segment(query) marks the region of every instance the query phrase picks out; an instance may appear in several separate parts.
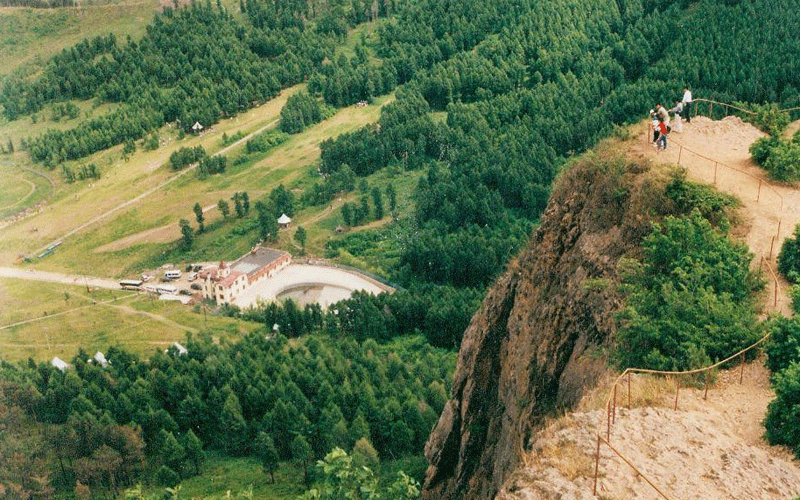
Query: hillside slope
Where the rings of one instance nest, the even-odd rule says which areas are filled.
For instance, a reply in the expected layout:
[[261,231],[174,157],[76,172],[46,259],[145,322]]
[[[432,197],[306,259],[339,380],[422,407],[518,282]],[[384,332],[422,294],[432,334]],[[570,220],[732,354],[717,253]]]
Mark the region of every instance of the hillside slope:
[[606,368],[605,350],[615,327],[612,314],[622,304],[616,287],[608,285],[617,279],[617,263],[649,229],[649,220],[639,215],[667,204],[641,187],[647,178],[640,166],[617,160],[605,162],[592,157],[566,170],[557,183],[541,225],[527,247],[492,288],[464,335],[450,399],[425,448],[430,463],[422,498],[491,498],[516,466],[528,437],[544,416],[558,407],[571,407],[581,398],[584,388]]
[[[749,160],[748,145],[762,133],[735,117],[714,121],[700,117],[675,135],[668,151],[660,154],[644,141],[644,128],[622,147],[634,159],[624,174],[603,168],[593,171],[581,163],[567,172],[555,189],[547,213],[530,246],[492,290],[464,336],[452,396],[425,450],[430,462],[424,498],[491,498],[505,479],[511,478],[496,498],[591,498],[594,436],[606,417],[603,411],[577,413],[557,425],[566,427],[562,433],[540,432],[543,415],[555,408],[568,408],[597,379],[614,325],[610,317],[619,299],[614,294],[615,265],[622,253],[632,250],[642,228],[649,225],[644,214],[656,214],[660,201],[650,182],[657,183],[658,175],[679,160],[694,181],[714,182],[715,167],[717,188],[741,198],[740,224],[734,232],[751,246],[756,267],[763,256],[772,266],[781,240],[772,241],[780,229],[780,238],[790,234],[799,215],[791,211],[797,192],[789,187],[768,185],[765,177]],[[700,405],[702,394],[685,395],[677,413],[667,409],[675,387],[659,388],[663,394],[646,404],[662,401],[659,407],[621,411],[612,437],[652,477],[675,492],[697,491],[701,498],[743,498],[748,497],[785,498],[796,493],[800,472],[791,459],[762,443],[760,422],[772,395],[764,368],[753,364],[744,387],[723,381],[710,395],[711,405]],[[651,498],[654,492],[628,468],[615,465],[601,474],[603,492],[611,498]],[[788,312],[784,284],[776,307],[771,286],[767,310]],[[532,464],[512,475],[515,466],[523,461]],[[606,451],[602,462],[614,462]],[[530,445],[535,450],[532,455],[522,450]]]

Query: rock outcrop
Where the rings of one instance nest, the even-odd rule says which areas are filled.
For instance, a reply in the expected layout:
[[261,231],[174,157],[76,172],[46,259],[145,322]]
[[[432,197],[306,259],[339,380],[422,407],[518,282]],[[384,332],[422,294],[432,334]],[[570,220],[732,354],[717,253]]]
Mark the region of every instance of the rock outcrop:
[[661,203],[658,193],[645,195],[647,184],[641,174],[644,169],[623,160],[602,161],[591,157],[570,168],[558,181],[541,224],[529,244],[491,289],[463,335],[451,395],[426,445],[425,452],[429,465],[423,490],[423,499],[492,499],[508,475],[514,470],[531,435],[544,416],[558,408],[569,408],[579,400],[584,391],[605,369],[609,340],[615,328],[613,314],[621,305],[617,284],[617,264],[622,255],[633,250],[651,224],[642,214]]

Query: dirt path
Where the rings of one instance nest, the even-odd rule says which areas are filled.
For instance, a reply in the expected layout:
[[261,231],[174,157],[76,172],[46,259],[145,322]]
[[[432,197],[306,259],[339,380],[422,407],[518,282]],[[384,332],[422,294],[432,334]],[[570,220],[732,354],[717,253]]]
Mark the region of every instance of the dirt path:
[[[742,236],[754,256],[753,267],[763,267],[762,257],[773,271],[777,269],[776,258],[784,239],[792,234],[795,226],[800,222],[800,191],[793,187],[774,183],[767,178],[764,171],[751,160],[749,149],[751,143],[765,134],[737,117],[728,117],[722,120],[714,121],[704,117],[697,117],[689,124],[684,124],[682,133],[672,132],[667,150],[659,153],[644,139],[647,132],[642,128],[637,142],[632,149],[632,154],[662,164],[678,164],[686,169],[690,179],[714,185],[718,190],[735,196],[741,200]],[[769,287],[769,298],[764,305],[768,311],[778,311],[786,315],[791,315],[788,283],[778,275],[778,289],[776,305],[774,285]],[[768,283],[773,281],[768,274]]]
[[113,304],[107,304],[109,307],[113,307],[131,315],[142,315],[154,320],[157,321],[181,331],[188,331],[192,333],[197,333],[198,331],[196,328],[181,324],[163,316],[144,311],[137,310],[127,305]]
[[71,285],[101,288],[116,290],[120,289],[119,283],[115,280],[88,276],[84,275],[71,275],[60,273],[36,270],[31,268],[25,269],[16,268],[0,267],[0,277],[21,279],[33,281],[41,281],[59,283]]

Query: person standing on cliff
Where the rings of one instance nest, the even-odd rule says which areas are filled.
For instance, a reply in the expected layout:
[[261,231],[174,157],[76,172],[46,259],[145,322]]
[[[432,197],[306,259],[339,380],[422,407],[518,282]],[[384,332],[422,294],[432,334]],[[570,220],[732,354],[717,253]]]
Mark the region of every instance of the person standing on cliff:
[[684,93],[682,99],[683,110],[682,119],[683,117],[688,124],[691,120],[690,114],[691,110],[691,105],[693,101],[693,97],[691,92],[688,87],[684,87]]
[[670,127],[664,121],[659,118],[658,128],[659,134],[656,147],[658,151],[666,150],[667,146],[667,136],[670,131]]
[[683,105],[681,101],[677,99],[675,106],[668,111],[674,114],[674,119],[672,125],[672,129],[677,132],[682,132],[682,119],[684,111]]
[[657,118],[658,117],[659,121],[662,121],[669,125],[669,114],[667,110],[660,104],[657,104],[655,109],[656,113]]

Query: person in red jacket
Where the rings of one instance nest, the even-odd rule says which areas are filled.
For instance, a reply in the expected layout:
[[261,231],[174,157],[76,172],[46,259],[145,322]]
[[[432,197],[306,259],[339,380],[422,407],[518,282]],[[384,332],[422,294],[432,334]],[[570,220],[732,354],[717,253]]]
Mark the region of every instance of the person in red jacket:
[[659,136],[657,142],[657,150],[666,150],[667,146],[667,137],[670,130],[667,124],[663,120],[659,120],[657,127],[659,132]]

